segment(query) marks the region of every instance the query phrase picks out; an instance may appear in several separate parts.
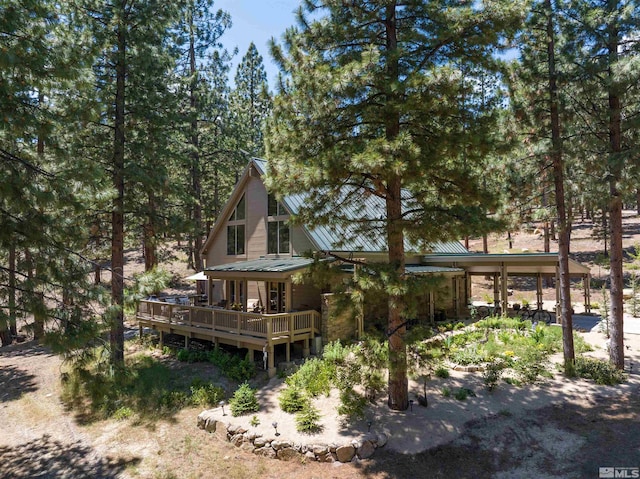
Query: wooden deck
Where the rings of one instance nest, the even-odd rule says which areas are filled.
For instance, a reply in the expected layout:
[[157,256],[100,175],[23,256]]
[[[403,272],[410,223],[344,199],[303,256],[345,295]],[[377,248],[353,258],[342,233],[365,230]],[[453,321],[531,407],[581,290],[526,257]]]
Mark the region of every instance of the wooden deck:
[[267,353],[270,373],[276,374],[273,363],[274,345],[286,343],[287,361],[290,361],[290,344],[303,340],[303,355],[309,355],[310,340],[320,333],[321,315],[316,311],[305,311],[275,314],[250,313],[217,308],[189,306],[148,300],[144,300],[139,303],[136,315],[140,329],[147,326],[160,331],[162,340],[162,333],[173,333],[185,336],[185,346],[190,338],[209,340],[216,344],[221,343]]

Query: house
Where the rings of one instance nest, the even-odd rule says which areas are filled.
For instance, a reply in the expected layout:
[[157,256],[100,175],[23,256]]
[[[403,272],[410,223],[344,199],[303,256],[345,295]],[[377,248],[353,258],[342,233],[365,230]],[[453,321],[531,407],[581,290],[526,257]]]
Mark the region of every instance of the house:
[[[192,336],[233,345],[262,353],[267,358],[270,374],[274,374],[274,349],[283,343],[288,362],[293,348],[300,348],[303,355],[308,355],[321,337],[322,342],[359,335],[364,327],[364,317],[339,312],[333,306],[330,292],[321,291],[316,285],[295,283],[294,276],[308,268],[314,262],[304,253],[326,251],[347,257],[356,257],[366,262],[385,262],[387,257],[386,242],[383,237],[349,236],[325,226],[314,228],[288,224],[289,216],[297,213],[304,200],[302,195],[287,196],[280,202],[268,192],[263,182],[267,162],[259,159],[251,159],[203,246],[204,272],[208,279],[208,307],[177,309],[160,303],[142,302],[137,316],[143,323],[165,332],[178,332],[185,335],[185,343]],[[406,245],[406,273],[441,278],[441,287],[425,292],[420,300],[419,317],[432,320],[437,317],[459,318],[467,314],[473,275],[493,276],[494,280],[494,302],[507,311],[507,280],[509,276],[535,276],[537,280],[537,300],[542,305],[542,277],[558,275],[558,255],[538,253],[490,255],[471,253],[458,242],[432,244],[423,250],[410,244]],[[589,268],[571,260],[570,273],[585,280],[585,306],[589,304],[588,290]],[[375,214],[382,206],[376,197],[363,199],[362,208],[367,209],[366,214]],[[370,317],[364,304],[365,318]]]

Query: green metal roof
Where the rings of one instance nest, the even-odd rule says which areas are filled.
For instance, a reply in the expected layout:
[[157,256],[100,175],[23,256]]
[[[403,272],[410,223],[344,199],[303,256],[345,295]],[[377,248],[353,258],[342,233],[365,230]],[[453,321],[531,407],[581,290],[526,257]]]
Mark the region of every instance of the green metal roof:
[[465,270],[463,268],[451,267],[430,266],[424,265],[406,265],[405,269],[407,273],[416,274],[433,274],[456,273],[464,273]]
[[314,261],[313,259],[300,257],[286,257],[282,258],[262,258],[253,260],[237,262],[213,266],[205,268],[206,272],[251,273],[284,273],[306,268],[311,265]]
[[[351,200],[343,204],[340,213],[349,220],[353,220],[352,224],[346,226],[345,230],[326,225],[312,228],[305,226],[308,235],[319,251],[360,252],[376,253],[388,251],[386,239],[384,217],[385,205],[382,199],[373,195],[363,195],[356,191],[351,195],[345,190],[345,196],[351,196]],[[449,254],[468,254],[468,250],[458,241],[446,242],[434,242],[422,247],[405,239],[405,251],[418,253]],[[297,214],[306,203],[307,196],[303,194],[292,194],[283,198],[284,205],[291,214]],[[267,171],[267,161],[255,158],[252,160],[262,175]],[[411,198],[408,192],[403,192],[403,199],[408,202]],[[362,231],[363,220],[367,225],[369,231]]]

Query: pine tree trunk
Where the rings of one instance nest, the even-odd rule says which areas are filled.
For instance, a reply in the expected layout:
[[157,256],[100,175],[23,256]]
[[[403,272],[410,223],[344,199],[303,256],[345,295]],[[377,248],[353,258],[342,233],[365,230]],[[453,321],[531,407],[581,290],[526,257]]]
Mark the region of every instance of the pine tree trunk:
[[488,238],[487,234],[483,234],[483,238],[482,236],[483,242],[483,253],[488,254]]
[[9,286],[8,297],[9,319],[9,331],[13,337],[17,337],[17,322],[16,299],[16,254],[15,245],[12,244],[9,248]]
[[192,79],[190,87],[190,104],[192,117],[191,126],[191,163],[192,193],[194,198],[193,217],[193,224],[194,228],[193,237],[193,264],[195,271],[202,271],[204,267],[203,260],[201,256],[201,252],[203,244],[202,205],[200,160],[199,149],[199,135],[197,115],[198,105],[197,78],[198,80],[195,47],[195,32],[191,31],[190,38],[189,51],[190,67],[190,71]]
[[575,373],[575,362],[570,287],[569,262],[569,231],[565,203],[564,178],[564,168],[561,133],[560,128],[559,105],[555,59],[555,42],[553,12],[551,0],[545,0],[545,8],[547,12],[547,47],[548,53],[547,57],[549,74],[549,97],[551,121],[552,150],[551,154],[553,169],[558,227],[558,246],[560,289],[560,310],[563,335],[563,350],[565,375],[572,377]]
[[146,222],[143,227],[144,254],[145,262],[145,271],[149,271],[158,265],[157,250],[157,241],[155,224],[156,212],[156,203],[154,193],[150,190],[148,194],[148,217]]
[[119,9],[116,29],[117,41],[115,56],[116,89],[115,96],[114,139],[112,170],[113,185],[116,195],[112,203],[112,238],[111,259],[112,275],[111,286],[112,302],[114,309],[110,331],[111,363],[118,368],[124,364],[124,318],[123,314],[124,286],[124,178],[125,156],[125,115],[126,47],[125,24],[126,6],[122,3]]
[[[400,294],[390,294],[388,318],[389,353],[388,406],[394,410],[405,410],[409,407],[408,398],[408,386],[406,344],[404,339],[406,328],[402,314],[404,307],[404,297]],[[389,263],[395,268],[396,280],[400,282],[404,280],[405,259],[401,193],[402,180],[397,174],[391,174],[388,178],[386,189],[387,229],[387,237],[389,252]],[[396,55],[397,45],[396,5],[387,5],[385,18],[386,38],[387,70],[389,85],[386,98],[389,104],[393,104],[397,93],[392,90],[390,86],[398,80],[399,72],[399,67]],[[400,130],[400,119],[398,113],[392,106],[386,118],[385,135],[387,141],[393,141],[398,137]]]
[[636,191],[636,210],[638,215],[640,215],[640,188],[637,188]]
[[[614,87],[615,83],[611,66],[618,60],[619,33],[615,25],[609,24],[608,29],[608,49],[610,65],[608,71],[610,76],[608,97],[609,103],[609,172],[610,176],[609,183],[610,198],[609,203],[610,249],[611,316],[610,323],[610,360],[619,369],[624,369],[623,318],[623,254],[622,235],[623,231],[622,222],[622,193],[618,190],[618,185],[622,177],[622,166],[619,156],[622,151],[622,134],[621,123],[622,117],[621,100]],[[616,11],[615,1],[609,0],[610,11]]]

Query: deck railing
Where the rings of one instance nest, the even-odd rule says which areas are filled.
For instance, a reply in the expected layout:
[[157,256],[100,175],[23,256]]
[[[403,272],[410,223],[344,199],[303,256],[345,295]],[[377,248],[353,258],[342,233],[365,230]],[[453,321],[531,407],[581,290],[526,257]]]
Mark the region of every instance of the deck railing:
[[181,325],[243,336],[261,337],[268,341],[287,335],[292,341],[296,336],[320,334],[320,314],[314,310],[285,313],[271,314],[263,314],[230,310],[217,308],[180,305],[158,301],[144,300],[139,303],[136,315],[139,319],[167,324],[175,324],[178,330]]

